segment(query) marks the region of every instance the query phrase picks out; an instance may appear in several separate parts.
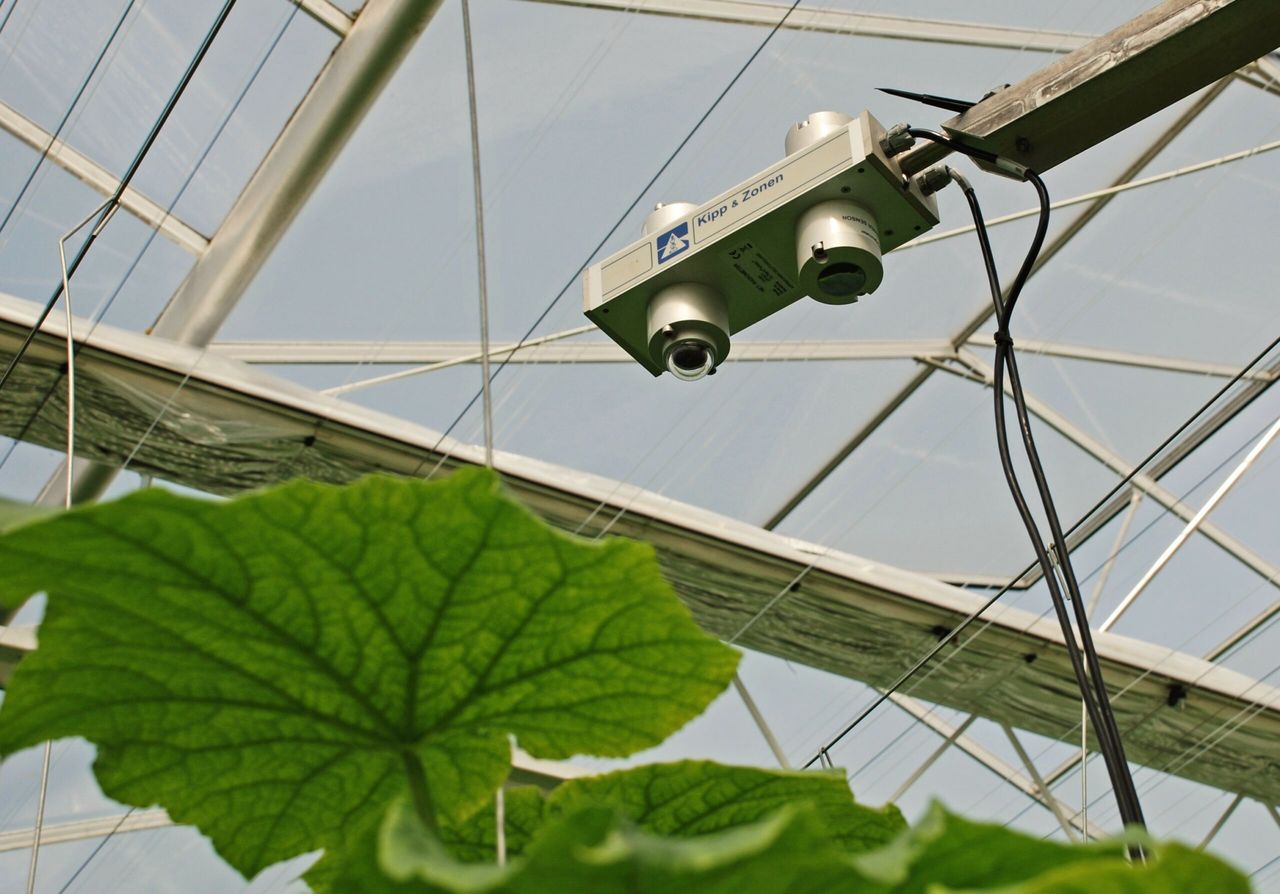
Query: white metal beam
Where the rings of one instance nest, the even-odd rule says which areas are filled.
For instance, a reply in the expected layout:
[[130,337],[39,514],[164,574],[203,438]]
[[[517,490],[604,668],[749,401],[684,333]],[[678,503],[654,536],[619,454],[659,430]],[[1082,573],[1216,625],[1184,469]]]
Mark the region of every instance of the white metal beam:
[[[43,825],[40,838],[42,847],[56,844],[169,827],[175,825],[163,809],[148,809],[98,818]],[[34,829],[29,828],[0,832],[0,852],[29,849],[34,843]]]
[[1001,724],[1002,728],[1030,776],[1035,783],[1042,799],[1047,805],[1070,840],[1077,840],[1076,828],[1072,825],[1076,818],[1067,816],[1060,803],[1042,777],[1030,756],[1016,735],[1012,727],[1007,724]]
[[954,744],[977,719],[977,715],[971,714],[958,725],[952,727],[951,732],[944,736],[943,742],[920,763],[887,799],[891,803],[896,803],[925,772]]
[[[1226,166],[1273,152],[1280,149],[1280,141],[1271,141],[1245,149],[1141,178],[1128,180],[1100,189],[1052,201],[1049,208],[1054,211],[1078,205],[1091,203],[1098,199],[1110,197]],[[972,222],[946,230],[925,234],[894,250],[900,252],[975,232],[976,227]],[[1007,223],[1039,216],[1039,206],[984,219],[988,229]]]
[[[341,151],[438,8],[442,0],[367,0],[360,14],[326,64],[226,216],[206,248],[149,330],[155,335],[184,344],[207,346],[225,321],[258,271]],[[92,462],[74,462],[73,495],[76,503],[94,500],[111,484],[112,471]],[[66,476],[66,459],[50,480]]]
[[[1077,345],[1062,344],[1039,339],[1019,338],[1017,344],[1020,356],[1041,355],[1132,367],[1143,368],[1222,378],[1233,378],[1241,373],[1240,367],[1233,365]],[[1274,382],[1278,377],[1272,370],[1253,370],[1240,377],[1246,381]],[[988,348],[995,346],[992,336],[984,334],[971,337],[966,345]]]
[[[212,343],[211,351],[246,363],[272,365],[383,365],[434,364],[449,361],[478,364],[481,354],[478,343],[459,341],[253,341],[242,340]],[[735,362],[790,362],[919,359],[954,360],[957,350],[948,339],[885,340],[881,341],[799,339],[787,341],[734,340],[730,359]],[[1226,364],[1021,338],[1017,344],[1023,355],[1040,355],[1230,379],[1241,372],[1238,367]],[[612,341],[587,341],[546,343],[523,347],[512,354],[511,345],[492,346],[489,357],[504,356],[513,364],[622,363],[635,362]],[[1242,377],[1250,381],[1274,382],[1278,376],[1270,370],[1256,370]],[[975,335],[965,343],[971,346],[992,347],[991,336]]]
[[1280,417],[1269,429],[1190,520],[1169,545],[1100,626],[1100,630],[1108,630],[1112,628],[1165,565],[1198,528],[1202,526],[1204,520],[1230,491],[1257,458],[1280,433]]
[[[1094,39],[1095,35],[1061,31],[858,12],[827,8],[812,9],[802,6],[786,16],[789,4],[743,0],[529,0],[550,4],[768,27],[780,26],[786,30],[814,31],[854,36],[1061,54],[1078,49]],[[1237,71],[1236,78],[1267,91],[1280,93],[1280,66],[1266,57]]]
[[441,0],[369,0],[347,35],[332,55],[214,235],[208,249],[182,283],[152,328],[155,335],[188,344],[207,345],[334,161],[400,63],[433,16]]
[[[119,179],[107,169],[47,131],[7,104],[0,102],[0,127],[37,152],[47,151],[47,159],[67,171],[105,197],[112,196],[119,185]],[[209,245],[208,238],[179,219],[167,213],[164,208],[132,187],[127,187],[121,195],[120,206],[179,246],[197,256],[201,256]]]
[[1196,850],[1203,850],[1209,845],[1239,806],[1243,799],[1242,795],[1237,794],[1231,801],[1209,830],[1205,836],[1197,846]]
[[1280,600],[1276,600],[1227,637],[1220,643],[1207,653],[1206,658],[1211,661],[1218,660],[1269,622],[1280,613]]
[[[786,29],[904,40],[1056,53],[1065,53],[1085,45],[1093,35],[1068,32],[856,12],[829,8],[812,8],[802,5],[788,16],[782,27]],[[774,27],[782,19],[790,4],[744,0],[535,0],[550,4],[738,24]]]
[[[287,342],[273,341],[236,341],[213,343],[212,352],[251,364],[345,364],[378,365],[433,364],[452,360],[478,364],[481,354],[478,342],[363,342],[343,341]],[[909,359],[925,356],[954,359],[956,351],[946,339],[892,341],[860,341],[812,340],[776,341],[734,341],[730,358],[736,362],[831,361]],[[489,357],[507,357],[512,364],[635,363],[629,356],[612,341],[569,341],[524,346],[512,353],[512,345],[493,345]]]
[[309,16],[341,38],[345,38],[351,29],[354,21],[353,17],[329,0],[293,0]]

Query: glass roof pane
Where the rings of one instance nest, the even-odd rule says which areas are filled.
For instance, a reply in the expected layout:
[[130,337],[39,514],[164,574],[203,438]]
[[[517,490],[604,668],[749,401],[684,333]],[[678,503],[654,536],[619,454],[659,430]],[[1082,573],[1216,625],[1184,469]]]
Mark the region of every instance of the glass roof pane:
[[[1034,558],[1009,497],[996,455],[990,390],[944,373],[933,377],[830,476],[779,530],[869,558],[918,571],[950,575],[1013,576]],[[1059,484],[1054,494],[1064,523],[1069,523],[1116,483],[1114,475],[1043,424],[1032,423],[1051,483],[1071,481],[1070,489]],[[1030,482],[1029,471],[1021,471],[1023,481]]]

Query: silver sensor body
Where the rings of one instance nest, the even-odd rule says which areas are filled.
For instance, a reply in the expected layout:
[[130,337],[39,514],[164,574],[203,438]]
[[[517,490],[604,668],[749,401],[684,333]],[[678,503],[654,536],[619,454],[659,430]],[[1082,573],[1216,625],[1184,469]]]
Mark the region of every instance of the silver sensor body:
[[729,354],[731,336],[807,295],[828,304],[848,304],[875,290],[883,279],[882,255],[938,224],[936,200],[924,194],[879,147],[886,130],[866,111],[856,118],[833,112],[820,112],[788,130],[786,158],[703,205],[680,203],[659,206],[646,220],[643,238],[585,271],[583,304],[588,317],[656,377],[666,371],[692,381],[712,372]]

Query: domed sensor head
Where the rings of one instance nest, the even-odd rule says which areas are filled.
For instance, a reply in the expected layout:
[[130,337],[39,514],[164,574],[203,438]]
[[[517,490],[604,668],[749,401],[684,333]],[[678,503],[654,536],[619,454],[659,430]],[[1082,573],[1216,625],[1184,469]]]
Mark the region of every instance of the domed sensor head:
[[715,372],[716,366],[728,356],[730,348],[729,321],[724,299],[710,287],[697,282],[684,282],[665,287],[651,299],[648,307],[649,355],[658,371],[665,369],[682,381],[697,381]]
[[716,358],[714,348],[705,342],[697,339],[687,339],[673,343],[666,352],[666,365],[668,370],[678,378],[687,381],[696,381],[709,374],[715,368]]

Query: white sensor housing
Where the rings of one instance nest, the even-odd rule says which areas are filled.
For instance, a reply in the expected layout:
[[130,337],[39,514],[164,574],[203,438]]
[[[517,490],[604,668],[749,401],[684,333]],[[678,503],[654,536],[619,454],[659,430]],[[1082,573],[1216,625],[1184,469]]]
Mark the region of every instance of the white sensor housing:
[[[729,352],[729,337],[808,294],[826,303],[849,303],[877,288],[883,278],[882,255],[938,224],[937,206],[879,147],[886,130],[866,112],[855,118],[823,111],[789,129],[786,158],[703,205],[676,204],[661,206],[648,217],[643,238],[585,271],[584,304],[586,315],[656,377],[671,369],[682,378],[699,378],[713,370]],[[677,303],[686,310],[669,320]]]

